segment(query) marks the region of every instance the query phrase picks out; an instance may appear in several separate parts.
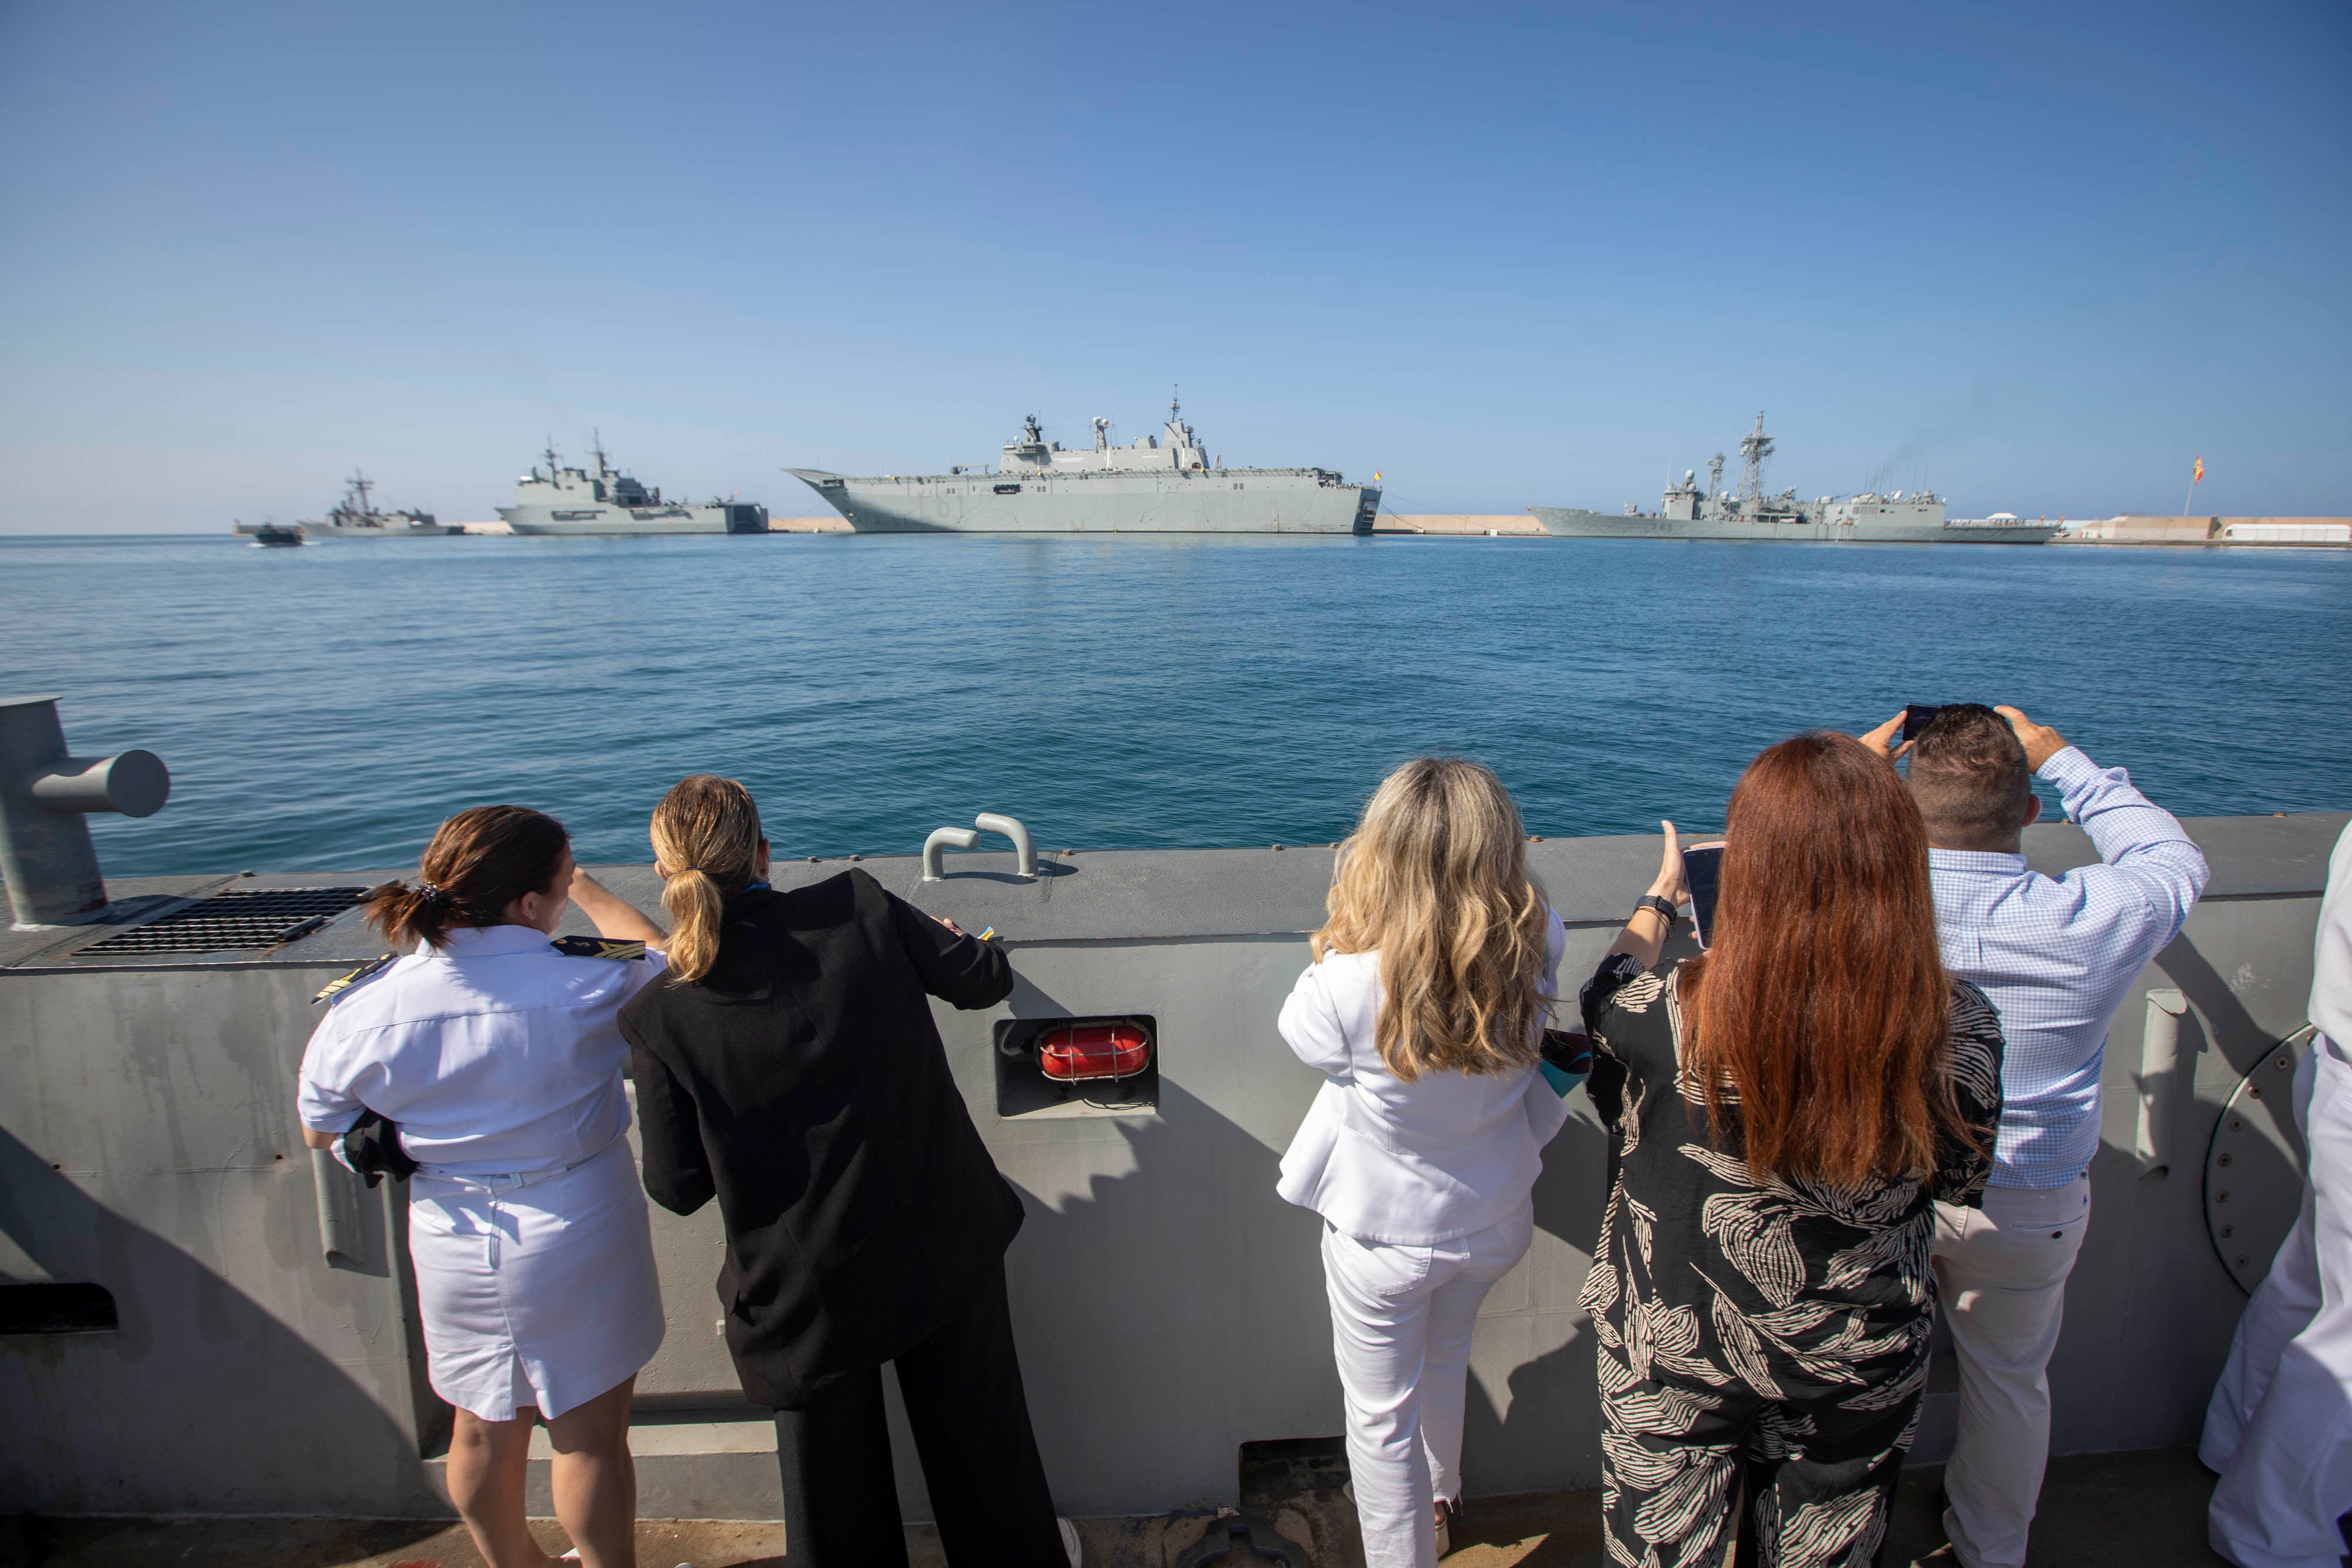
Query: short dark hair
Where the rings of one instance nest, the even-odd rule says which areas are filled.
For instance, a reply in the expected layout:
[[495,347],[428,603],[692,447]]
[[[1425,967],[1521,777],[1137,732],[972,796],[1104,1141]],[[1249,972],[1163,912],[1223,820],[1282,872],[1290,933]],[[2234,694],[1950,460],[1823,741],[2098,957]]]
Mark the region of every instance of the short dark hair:
[[2023,829],[2034,793],[2025,751],[2009,721],[1983,704],[1959,704],[1941,708],[1908,755],[1908,785],[1933,839],[2004,838]]

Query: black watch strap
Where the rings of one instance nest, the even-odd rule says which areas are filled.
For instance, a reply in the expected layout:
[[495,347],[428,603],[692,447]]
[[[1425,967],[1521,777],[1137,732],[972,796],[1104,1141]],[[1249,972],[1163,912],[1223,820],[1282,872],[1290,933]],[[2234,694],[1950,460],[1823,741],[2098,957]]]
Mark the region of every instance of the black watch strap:
[[1643,896],[1637,901],[1636,912],[1646,909],[1655,911],[1663,916],[1670,930],[1677,915],[1677,906],[1672,902],[1661,896],[1653,894]]

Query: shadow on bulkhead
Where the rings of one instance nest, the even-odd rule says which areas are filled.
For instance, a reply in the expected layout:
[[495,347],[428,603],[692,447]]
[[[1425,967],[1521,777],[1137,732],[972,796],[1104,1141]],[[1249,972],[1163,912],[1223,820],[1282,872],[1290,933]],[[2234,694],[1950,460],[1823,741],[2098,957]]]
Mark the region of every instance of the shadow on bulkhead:
[[[318,1512],[381,1516],[397,1502],[416,1514],[446,1511],[432,1499],[416,1446],[362,1385],[223,1275],[99,1201],[5,1127],[0,1127],[0,1233],[47,1280],[100,1283],[114,1297],[120,1327],[101,1333],[0,1334],[0,1511],[65,1514],[274,1511],[288,1495],[302,1495]],[[388,1488],[381,1467],[389,1461],[398,1471]],[[419,1521],[418,1538],[441,1525]]]

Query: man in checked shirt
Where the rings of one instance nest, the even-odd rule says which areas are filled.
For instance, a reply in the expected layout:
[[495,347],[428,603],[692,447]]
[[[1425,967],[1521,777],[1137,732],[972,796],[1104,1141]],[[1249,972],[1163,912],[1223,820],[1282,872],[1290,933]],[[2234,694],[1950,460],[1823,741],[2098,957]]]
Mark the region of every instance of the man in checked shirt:
[[[2050,1406],[2046,1367],[2059,1333],[2064,1291],[2090,1213],[2087,1167],[2099,1145],[2101,1072],[2110,1019],[2146,967],[2174,936],[2209,880],[2206,861],[2175,818],[2143,797],[2122,768],[2104,768],[2017,707],[1945,706],[1908,747],[1892,749],[1901,715],[1864,738],[1885,754],[1909,757],[1908,783],[1927,825],[1942,954],[1948,970],[1979,986],[1999,1011],[2005,1039],[2002,1116],[1982,1211],[1938,1206],[1934,1255],[1960,1374],[1958,1435],[1945,1473],[1947,1557],[1969,1568],[2021,1568],[2048,1453]],[[2041,814],[2034,777],[2059,789],[2065,816],[2089,833],[2102,862],[2053,879],[2027,869],[2020,835]]]

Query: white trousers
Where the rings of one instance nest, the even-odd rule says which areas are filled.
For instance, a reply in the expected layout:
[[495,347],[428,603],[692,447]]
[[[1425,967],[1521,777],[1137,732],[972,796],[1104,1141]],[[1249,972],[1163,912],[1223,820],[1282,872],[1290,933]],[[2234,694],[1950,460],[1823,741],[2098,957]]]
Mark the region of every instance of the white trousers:
[[2346,1551],[2337,1519],[2352,1508],[2352,1070],[2346,1050],[2322,1036],[2298,1069],[2294,1096],[2310,1157],[2299,1218],[2242,1315],[2208,1411],[2199,1458],[2221,1474],[2209,1510],[2209,1538],[2214,1550],[2241,1568],[2336,1568]]
[[1530,1247],[1533,1226],[1531,1203],[1513,1218],[1466,1237],[1423,1247],[1365,1242],[1326,1227],[1321,1243],[1338,1367],[1345,1398],[1349,1459],[1368,1568],[1433,1568],[1436,1562],[1433,1504],[1438,1500],[1459,1500],[1467,1362],[1478,1308],[1491,1287],[1515,1266]]
[[2046,1368],[2060,1334],[2065,1285],[2086,1231],[2090,1202],[2086,1176],[2064,1186],[2046,1189],[1988,1186],[1980,1210],[1937,1204],[1933,1257],[1959,1370],[1958,1434],[1944,1476],[1948,1500],[1943,1528],[1964,1568],[2022,1568],[2047,1460],[2051,1406]]

